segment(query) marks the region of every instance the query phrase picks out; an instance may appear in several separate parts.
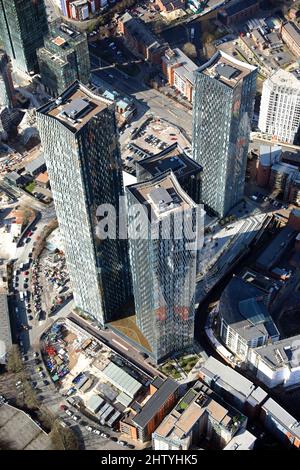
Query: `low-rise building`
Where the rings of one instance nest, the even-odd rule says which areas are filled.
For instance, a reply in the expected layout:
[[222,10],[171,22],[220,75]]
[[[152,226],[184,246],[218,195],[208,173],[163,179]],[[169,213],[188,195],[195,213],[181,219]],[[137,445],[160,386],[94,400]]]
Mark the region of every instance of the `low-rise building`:
[[46,164],[45,160],[44,155],[45,154],[41,153],[40,154],[38,157],[31,161],[25,164],[25,168],[27,172],[33,176],[35,176],[46,171]]
[[300,383],[300,335],[278,341],[274,344],[269,344],[251,351],[249,355],[249,367],[259,380],[269,388],[273,388],[279,385],[285,387],[289,387],[297,385]]
[[141,401],[134,401],[129,408],[125,416],[120,423],[120,428],[121,432],[131,439],[145,442],[150,440],[152,434],[159,425],[166,415],[173,407],[178,397],[179,385],[173,380],[169,378],[164,380],[157,376],[150,385],[148,393]]
[[251,349],[273,342],[279,339],[279,332],[268,311],[269,296],[259,288],[249,283],[238,277],[234,277],[226,287],[221,296],[219,304],[220,332],[220,338],[226,346],[235,356],[238,361],[246,362]]
[[118,23],[119,29],[132,53],[139,57],[143,58],[147,61],[153,64],[160,65],[161,63],[161,59],[167,47],[167,43],[161,43],[159,39],[154,35],[143,21],[139,18],[134,17],[129,13],[127,12],[119,18]]
[[41,173],[37,176],[35,180],[37,185],[43,188],[48,188],[49,186],[49,178],[47,170],[46,172],[42,173]]
[[218,19],[227,26],[229,26],[243,21],[248,18],[254,16],[258,12],[260,4],[259,0],[235,0],[224,8],[220,9],[218,13]]
[[238,431],[238,432],[229,443],[225,446],[223,450],[237,451],[244,450],[253,450],[256,441],[256,437],[248,431],[246,429],[242,429]]
[[271,432],[279,439],[285,443],[288,443],[299,449],[300,447],[300,423],[276,402],[271,398],[269,398],[262,407],[261,414],[261,418],[263,422],[267,429]]
[[300,32],[296,25],[291,22],[287,22],[282,26],[281,31],[282,40],[286,43],[288,47],[294,55],[298,58],[299,58],[300,54]]
[[262,187],[267,187],[269,184],[271,173],[271,169],[272,165],[279,162],[280,160],[282,150],[280,146],[261,145],[259,149],[259,156],[256,177],[257,184]]
[[297,233],[291,226],[284,227],[261,254],[256,261],[256,264],[258,268],[266,272],[271,271],[276,265],[285,252],[287,252],[294,243]]
[[162,67],[164,75],[167,79],[170,86],[174,86],[181,94],[187,98],[189,102],[192,102],[194,83],[194,72],[199,67],[178,48],[174,49],[167,49],[162,59]]
[[243,412],[248,416],[255,415],[259,412],[261,406],[267,398],[267,393],[261,388],[256,386],[249,380],[229,366],[223,364],[211,356],[206,361],[201,368],[199,372],[199,378],[213,390],[236,408]]
[[167,13],[172,12],[179,9],[185,9],[185,0],[155,0],[155,5],[159,8],[160,12],[165,12]]
[[171,450],[187,450],[192,447],[199,447],[202,440],[206,439],[214,449],[220,449],[229,444],[237,432],[246,428],[247,418],[234,408],[226,403],[214,392],[201,382],[197,382],[184,396],[170,413],[163,421],[153,434],[153,448],[160,451]]
[[12,337],[8,306],[8,301],[7,278],[7,269],[6,265],[1,265],[0,268],[0,364],[6,364],[7,354],[12,345]]

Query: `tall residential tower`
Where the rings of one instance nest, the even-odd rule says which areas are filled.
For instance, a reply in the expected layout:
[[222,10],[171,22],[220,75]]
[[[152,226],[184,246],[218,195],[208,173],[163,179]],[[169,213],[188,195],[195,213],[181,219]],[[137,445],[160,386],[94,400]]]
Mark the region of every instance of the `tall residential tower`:
[[197,243],[198,239],[198,206],[194,202],[180,186],[173,172],[170,171],[149,180],[126,187],[128,208],[130,257],[137,324],[152,349],[151,355],[157,363],[175,353],[179,353],[187,350],[193,346],[194,330]]
[[45,38],[44,43],[44,47],[38,50],[38,61],[41,80],[47,92],[54,97],[58,96],[76,80],[84,84],[88,84],[90,75],[90,62],[87,38],[86,33],[79,33],[68,25],[58,22],[53,22],[50,26],[50,32]]
[[300,80],[294,75],[284,70],[279,69],[273,75],[266,79],[263,85],[263,89],[260,108],[259,122],[258,126],[260,130],[272,136],[273,140],[292,144],[297,143],[297,137],[299,140],[300,116]]
[[131,281],[127,243],[126,239],[98,238],[96,233],[98,208],[104,204],[111,204],[118,215],[120,210],[119,197],[123,195],[123,185],[120,153],[114,108],[111,102],[95,94],[77,81],[57,99],[40,108],[37,113],[37,120],[51,184],[59,225],[62,237],[76,305],[99,321],[101,325],[120,316],[120,309],[131,297]]
[[205,206],[222,218],[243,196],[250,128],[250,121],[252,117],[256,87],[257,68],[238,60],[219,50],[212,58],[195,72],[195,80],[193,118],[193,158],[203,167],[202,184],[202,199]]
[[27,73],[32,72],[37,72],[38,67],[36,50],[43,45],[43,36],[47,34],[48,28],[46,12],[44,0],[0,0],[0,38],[3,44],[4,49],[13,62],[16,67],[23,72]]

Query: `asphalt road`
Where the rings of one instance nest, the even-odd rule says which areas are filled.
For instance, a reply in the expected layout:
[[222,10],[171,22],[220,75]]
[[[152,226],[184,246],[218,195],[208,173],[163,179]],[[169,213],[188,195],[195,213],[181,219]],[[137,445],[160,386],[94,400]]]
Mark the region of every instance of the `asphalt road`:
[[143,117],[147,112],[166,120],[175,125],[182,127],[190,137],[192,134],[192,113],[178,103],[172,100],[156,90],[147,87],[147,86],[131,77],[125,78],[126,76],[112,66],[110,69],[99,70],[94,72],[92,75],[92,82],[97,85],[98,82],[97,83],[97,78],[105,82],[116,90],[125,95],[135,98],[137,107],[137,113],[133,121],[137,121]]

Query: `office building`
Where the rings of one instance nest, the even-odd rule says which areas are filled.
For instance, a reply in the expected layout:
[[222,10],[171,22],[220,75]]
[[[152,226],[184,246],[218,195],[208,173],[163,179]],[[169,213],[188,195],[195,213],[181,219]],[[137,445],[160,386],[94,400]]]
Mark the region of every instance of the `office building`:
[[115,208],[117,217],[120,213],[119,198],[123,193],[123,185],[120,152],[113,103],[95,94],[79,82],[75,82],[57,100],[53,100],[37,110],[37,120],[61,233],[69,272],[74,294],[75,304],[85,312],[97,319],[101,325],[120,315],[120,309],[129,299],[131,292],[131,281],[127,245],[127,240],[109,238],[105,239],[96,237],[97,217],[97,208],[103,204],[110,204]]
[[195,72],[195,84],[193,104],[193,158],[203,167],[202,188],[202,200],[206,207],[222,218],[243,197],[249,139],[250,133],[250,122],[252,117],[256,87],[257,68],[231,57],[222,51],[218,51],[210,60]]
[[243,362],[247,362],[249,353],[251,349],[273,342],[279,339],[279,332],[268,311],[267,295],[257,287],[235,276],[226,287],[221,296],[219,304],[220,330],[220,337],[229,350],[236,356],[237,360]]
[[300,81],[293,74],[279,68],[273,75],[266,79],[263,85],[263,90],[261,100],[259,120],[258,126],[261,131],[266,133],[271,136],[273,140],[292,144],[297,142],[300,123]]
[[170,355],[185,351],[193,346],[194,328],[197,244],[199,213],[198,207],[182,189],[173,173],[170,171],[150,180],[126,187],[128,208],[130,256],[137,324],[152,348],[151,355],[157,363]]
[[38,60],[41,79],[47,93],[54,97],[58,96],[76,80],[84,84],[88,84],[90,75],[90,63],[87,39],[86,34],[78,32],[69,26],[58,22],[51,24],[49,33],[45,38],[44,43],[44,47],[38,50]]
[[194,81],[194,72],[198,69],[197,65],[182,52],[178,47],[174,49],[167,49],[162,59],[162,69],[164,74],[168,81],[169,85],[176,88],[181,94],[187,98],[189,102],[192,102],[193,97]]
[[0,50],[0,107],[5,107],[12,108],[16,104],[16,100],[14,91],[14,87],[11,72],[9,60],[8,56],[5,52]]
[[226,403],[215,393],[209,388],[201,382],[197,382],[184,396],[170,413],[163,421],[153,434],[153,449],[161,451],[178,450],[182,451],[204,446],[209,441],[209,446],[215,449],[223,449],[232,439],[238,432],[246,429],[247,422],[247,418],[231,406]]
[[259,9],[260,4],[259,0],[232,0],[229,5],[226,5],[223,9],[222,6],[218,14],[218,19],[227,26],[235,25],[240,22],[245,21],[245,19],[250,18],[256,15]]
[[153,64],[160,65],[162,56],[167,48],[167,43],[161,43],[159,38],[153,34],[153,33],[149,28],[146,23],[139,18],[132,16],[128,11],[118,19],[118,24],[119,30],[131,52],[139,58],[143,58],[147,61]]
[[130,405],[128,410],[125,414],[120,423],[120,429],[123,435],[124,434],[130,439],[145,442],[151,440],[151,436],[152,434],[172,408],[178,399],[179,388],[179,384],[171,378],[163,379],[159,377],[155,377],[151,383],[148,392],[145,396],[143,395],[141,400],[135,401]]
[[295,24],[291,22],[287,22],[282,26],[281,31],[282,40],[286,43],[288,47],[294,55],[298,58],[300,55],[300,32],[298,28]]
[[274,434],[274,436],[281,440],[283,443],[288,444],[295,447],[296,449],[300,449],[300,422],[290,414],[276,402],[271,398],[269,398],[262,407],[261,412],[261,418],[264,424],[268,430]]
[[44,0],[0,0],[0,38],[6,52],[12,61],[14,66],[21,71],[27,73],[38,71],[37,53],[37,49],[43,46],[43,37],[47,34],[48,28],[46,12]]
[[261,406],[267,398],[267,393],[261,388],[255,386],[252,382],[235,370],[217,360],[211,355],[202,366],[199,372],[199,378],[214,391],[237,409],[243,412],[248,416],[257,416],[260,411]]

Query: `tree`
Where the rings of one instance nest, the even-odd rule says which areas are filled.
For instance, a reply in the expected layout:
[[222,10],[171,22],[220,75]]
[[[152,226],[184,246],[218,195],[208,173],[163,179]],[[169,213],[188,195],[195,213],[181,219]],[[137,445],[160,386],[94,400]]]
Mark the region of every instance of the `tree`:
[[70,428],[62,427],[57,419],[53,425],[50,436],[53,446],[55,450],[79,450],[79,442],[74,432]]
[[7,370],[10,372],[14,373],[18,373],[22,371],[23,369],[23,364],[19,347],[17,344],[13,344],[8,353],[7,366]]
[[183,52],[191,59],[196,59],[197,55],[197,51],[195,46],[193,43],[189,42],[188,42],[184,44],[183,48]]

